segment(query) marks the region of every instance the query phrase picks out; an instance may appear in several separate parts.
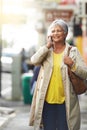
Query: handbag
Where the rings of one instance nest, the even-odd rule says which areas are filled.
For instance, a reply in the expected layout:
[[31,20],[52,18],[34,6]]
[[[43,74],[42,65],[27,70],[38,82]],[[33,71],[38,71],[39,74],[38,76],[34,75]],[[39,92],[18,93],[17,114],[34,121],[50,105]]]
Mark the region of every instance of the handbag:
[[[68,66],[68,72],[70,80],[72,84],[74,90],[77,95],[79,95],[85,93],[87,89],[87,80],[85,78],[85,80],[81,78],[71,71],[71,70]],[[68,52],[68,57],[69,55],[70,49],[73,47],[69,47]]]

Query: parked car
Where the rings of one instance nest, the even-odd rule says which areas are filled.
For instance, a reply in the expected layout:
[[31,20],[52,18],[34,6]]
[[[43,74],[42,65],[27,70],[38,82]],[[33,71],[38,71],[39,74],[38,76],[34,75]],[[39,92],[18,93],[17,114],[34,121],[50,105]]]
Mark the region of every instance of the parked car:
[[15,50],[11,48],[6,48],[2,50],[1,63],[2,68],[2,72],[12,72],[12,68],[13,56],[19,55],[17,54],[19,53]]

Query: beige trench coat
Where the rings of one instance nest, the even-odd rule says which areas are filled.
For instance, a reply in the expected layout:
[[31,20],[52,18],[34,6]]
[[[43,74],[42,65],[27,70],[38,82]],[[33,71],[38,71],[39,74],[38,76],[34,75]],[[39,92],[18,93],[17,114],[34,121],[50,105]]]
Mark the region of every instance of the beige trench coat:
[[[40,125],[41,123],[43,107],[46,94],[48,86],[52,72],[53,68],[53,64],[52,49],[48,49],[46,46],[42,46],[32,57],[31,60],[32,64],[37,65],[41,65],[41,67],[37,82],[37,83],[34,94],[31,106],[30,115],[29,125],[32,126],[34,126],[34,130],[39,130]],[[70,82],[67,70],[67,65],[64,64],[63,59],[62,61],[61,70],[62,74],[64,87],[65,97],[66,110],[67,120],[69,130],[80,130],[80,111],[78,97],[75,93],[72,86],[71,82]],[[85,79],[87,78],[87,67],[84,62],[78,51],[76,47],[73,47],[70,52],[70,56],[74,61],[76,65],[76,68],[75,73],[79,76]],[[66,56],[69,45],[70,44],[66,43],[66,47],[64,51],[64,56],[65,54]]]

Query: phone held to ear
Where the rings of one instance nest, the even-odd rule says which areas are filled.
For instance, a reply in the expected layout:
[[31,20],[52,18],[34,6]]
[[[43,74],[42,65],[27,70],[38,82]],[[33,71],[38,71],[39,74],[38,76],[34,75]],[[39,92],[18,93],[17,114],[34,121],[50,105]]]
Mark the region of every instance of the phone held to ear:
[[50,48],[53,46],[53,41],[51,36],[49,36],[48,39],[47,47]]
[[49,42],[52,43],[53,43],[52,36],[49,36],[48,39]]

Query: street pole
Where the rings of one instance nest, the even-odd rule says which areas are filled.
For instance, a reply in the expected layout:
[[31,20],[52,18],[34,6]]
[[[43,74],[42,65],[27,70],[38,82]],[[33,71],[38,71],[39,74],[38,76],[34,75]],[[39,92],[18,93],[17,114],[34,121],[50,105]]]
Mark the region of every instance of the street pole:
[[[0,39],[0,98],[1,96],[1,72],[2,70],[1,61],[2,49],[2,41]],[[0,31],[1,31],[1,30],[0,29]]]
[[[0,25],[0,98],[1,96],[1,76],[2,68],[1,61],[2,49],[2,22],[0,21],[1,22]],[[0,0],[0,20],[2,16],[2,0]]]
[[22,93],[21,86],[21,55],[19,54],[13,57],[12,70],[12,100],[20,100],[21,98]]

